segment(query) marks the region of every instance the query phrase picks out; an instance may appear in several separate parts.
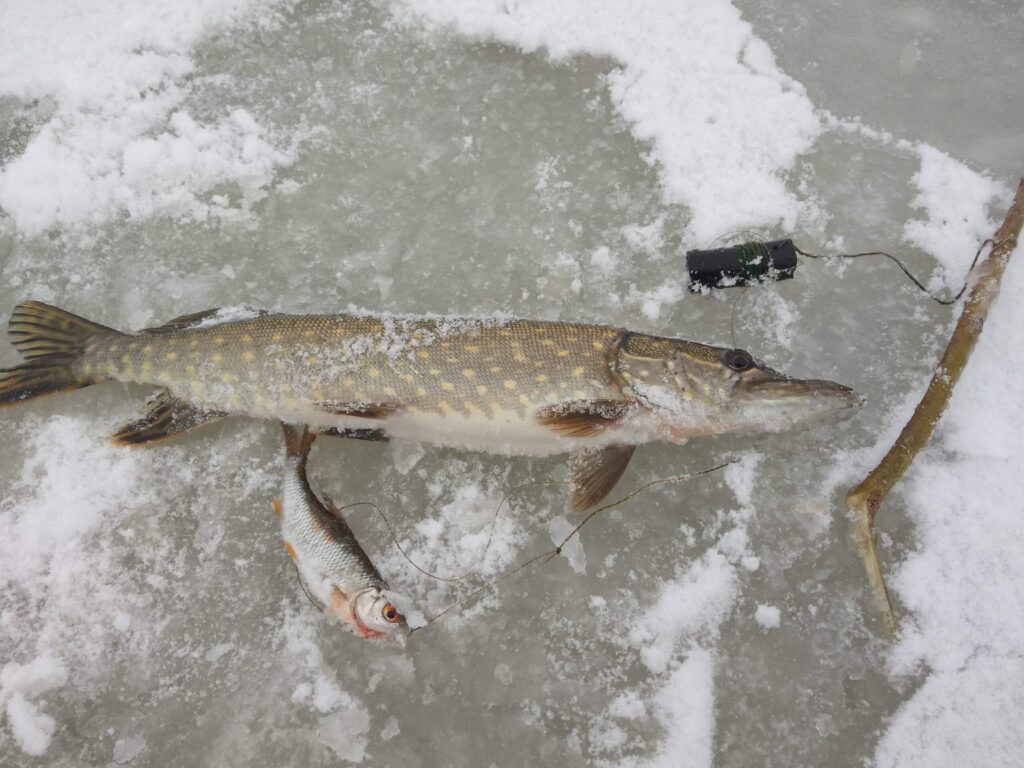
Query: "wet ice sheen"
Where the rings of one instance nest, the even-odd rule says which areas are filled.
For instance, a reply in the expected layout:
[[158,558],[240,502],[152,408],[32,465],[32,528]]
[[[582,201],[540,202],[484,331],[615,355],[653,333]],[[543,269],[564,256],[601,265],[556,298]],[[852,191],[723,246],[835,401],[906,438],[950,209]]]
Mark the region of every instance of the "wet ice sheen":
[[[269,504],[279,480],[279,435],[274,425],[232,419],[176,443],[141,452],[115,449],[103,439],[145,400],[146,388],[107,385],[5,411],[0,466],[0,710],[0,765],[23,765],[36,753],[49,765],[724,765],[879,765],[1016,764],[1021,716],[1018,601],[1019,482],[1013,467],[1023,399],[1006,377],[1023,345],[1009,299],[1020,291],[1020,254],[940,436],[955,459],[934,448],[881,520],[898,595],[913,612],[896,650],[882,639],[838,510],[839,490],[879,455],[921,389],[952,316],[906,287],[886,264],[803,264],[792,282],[745,293],[738,303],[735,342],[782,370],[846,382],[870,398],[859,420],[839,428],[757,439],[726,437],[638,450],[621,487],[742,457],[726,474],[653,490],[589,523],[572,558],[533,569],[398,646],[366,644],[326,622],[306,603],[280,546]],[[9,4],[0,11],[0,208],[0,312],[26,297],[51,301],[117,328],[138,328],[212,306],[331,312],[342,308],[590,320],[729,345],[733,295],[688,295],[681,252],[744,225],[795,236],[810,249],[903,249],[914,272],[957,285],[979,238],[1000,215],[1020,145],[1020,105],[998,98],[1000,71],[1020,69],[1011,4],[812,6],[773,1],[611,4],[421,0],[397,5],[202,1],[156,9],[118,2]],[[565,478],[560,462],[499,458],[417,446],[319,442],[311,460],[312,483],[339,503],[371,498],[385,510],[416,562],[445,576],[477,566],[494,510],[509,487]],[[560,488],[531,486],[514,496],[478,569],[488,578],[543,550],[570,524]],[[475,586],[431,582],[391,549],[382,522],[363,507],[349,521],[397,593],[430,616]],[[938,101],[966,105],[955,115],[932,115]],[[973,535],[949,534],[967,516]]]

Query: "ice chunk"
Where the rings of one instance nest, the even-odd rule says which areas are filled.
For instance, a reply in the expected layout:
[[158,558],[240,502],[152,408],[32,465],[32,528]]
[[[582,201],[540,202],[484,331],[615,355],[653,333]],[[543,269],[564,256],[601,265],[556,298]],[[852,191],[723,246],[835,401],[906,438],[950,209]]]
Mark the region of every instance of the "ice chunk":
[[766,629],[777,629],[780,625],[780,611],[778,607],[764,604],[759,604],[754,613],[755,620],[760,626]]
[[326,745],[342,760],[353,763],[361,763],[365,757],[368,740],[364,734],[368,734],[370,720],[368,712],[361,707],[350,707],[320,718],[319,725],[319,740]]

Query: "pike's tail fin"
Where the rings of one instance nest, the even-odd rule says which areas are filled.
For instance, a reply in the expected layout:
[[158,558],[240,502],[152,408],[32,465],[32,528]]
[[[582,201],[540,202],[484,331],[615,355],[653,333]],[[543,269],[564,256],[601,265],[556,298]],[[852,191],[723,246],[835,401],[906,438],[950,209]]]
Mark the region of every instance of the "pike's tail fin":
[[312,445],[318,435],[310,431],[306,425],[293,425],[281,423],[284,435],[286,454],[290,459],[299,459],[304,464]]
[[89,342],[118,332],[55,307],[37,301],[26,301],[17,305],[11,315],[8,332],[11,342],[28,362],[12,369],[0,369],[0,406],[10,405],[38,397],[88,386],[101,380],[84,374],[76,364],[83,355]]

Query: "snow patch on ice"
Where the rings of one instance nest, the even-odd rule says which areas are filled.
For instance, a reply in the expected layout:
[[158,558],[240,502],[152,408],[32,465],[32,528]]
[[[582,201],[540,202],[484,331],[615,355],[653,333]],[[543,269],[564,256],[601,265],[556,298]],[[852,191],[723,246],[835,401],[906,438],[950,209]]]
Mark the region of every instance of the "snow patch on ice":
[[641,647],[640,657],[651,672],[659,673],[667,670],[677,645],[683,638],[696,639],[702,636],[713,636],[730,609],[735,598],[737,589],[735,569],[721,553],[713,548],[687,569],[678,579],[666,583],[653,607],[647,611],[647,616],[632,629],[630,640]]
[[709,650],[698,647],[669,676],[664,685],[653,698],[655,715],[667,735],[653,758],[641,764],[645,768],[711,768],[713,755],[714,719],[714,654]]
[[663,177],[665,202],[685,204],[693,212],[688,232],[696,242],[706,242],[727,231],[745,227],[766,226],[795,227],[802,207],[797,197],[786,189],[786,174],[820,134],[822,128],[802,85],[780,72],[770,50],[728,0],[609,0],[596,7],[585,0],[518,0],[404,0],[414,13],[437,24],[455,25],[461,33],[478,37],[492,37],[529,52],[543,48],[556,60],[583,53],[609,57],[619,66],[606,75],[611,98],[637,138],[651,143],[651,155]]
[[759,604],[756,609],[754,616],[756,622],[764,629],[777,629],[780,625],[781,621],[780,616],[780,610],[778,607],[764,604]]
[[978,246],[995,231],[995,223],[987,216],[991,204],[1009,204],[1009,190],[1006,185],[972,169],[932,146],[921,144],[916,148],[922,165],[912,180],[920,192],[911,203],[924,211],[927,218],[908,222],[905,226],[903,238],[933,256],[942,268],[930,286],[934,291],[944,285],[948,289],[957,290],[962,283]]
[[47,655],[43,655],[24,665],[13,662],[7,663],[0,672],[0,707],[6,711],[8,725],[17,744],[27,754],[38,756],[45,753],[56,730],[56,721],[42,711],[32,700],[53,689],[63,686],[67,679],[67,671],[59,660]]
[[[893,675],[908,675],[924,667],[930,676],[894,717],[876,752],[878,766],[927,766],[941,768],[970,764],[1006,766],[1024,764],[1024,744],[1018,724],[1024,720],[1022,649],[1024,638],[1024,565],[1017,543],[1024,539],[1024,485],[1021,480],[1018,436],[1024,428],[1024,384],[1005,372],[1024,366],[1024,324],[1020,323],[1019,297],[1024,295],[1024,248],[1019,247],[1010,259],[999,296],[993,305],[983,333],[939,427],[943,451],[937,446],[918,458],[906,479],[905,506],[915,523],[919,545],[894,574],[890,585],[911,614],[890,660]],[[941,210],[950,210],[954,202],[942,201],[943,196],[958,198],[957,189],[947,186],[940,175],[928,195]],[[982,209],[965,218],[976,223],[985,216]]]
[[[250,113],[237,108],[209,125],[199,122],[182,107],[189,90],[185,80],[195,67],[189,52],[198,41],[216,27],[240,21],[261,5],[247,0],[185,0],[157,5],[111,0],[96,2],[44,0],[34,3],[6,3],[0,6],[0,29],[4,29],[4,44],[0,51],[0,94],[26,99],[50,99],[54,105],[53,114],[30,141],[24,152],[0,170],[0,206],[24,234],[36,234],[54,226],[98,222],[120,212],[139,217],[159,212],[204,217],[215,209],[222,214],[243,213],[261,196],[276,167],[291,162],[290,151],[273,146]],[[242,194],[235,209],[223,197],[204,200],[203,195],[222,182],[234,182]]]
[[875,758],[875,768],[950,768],[969,765],[990,768],[1019,768],[1024,762],[1024,729],[1019,727],[1024,709],[1024,661],[1019,656],[1005,657],[986,654],[960,669],[930,676],[909,702],[897,712],[889,729],[879,743]]
[[338,757],[347,762],[361,763],[366,754],[370,721],[369,713],[359,700],[341,688],[330,666],[324,660],[316,623],[319,617],[304,609],[297,612],[289,609],[286,613],[282,633],[286,649],[298,658],[308,679],[296,686],[291,697],[293,702],[307,705],[323,715],[318,720],[318,734],[320,741],[330,748]]

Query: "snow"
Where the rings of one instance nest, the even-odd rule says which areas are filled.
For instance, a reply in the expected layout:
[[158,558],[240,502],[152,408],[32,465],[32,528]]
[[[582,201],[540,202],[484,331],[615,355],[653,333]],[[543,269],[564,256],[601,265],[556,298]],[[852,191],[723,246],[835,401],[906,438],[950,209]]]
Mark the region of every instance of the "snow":
[[756,622],[764,629],[775,629],[779,628],[781,622],[780,617],[780,610],[778,607],[764,604],[759,604],[756,609],[754,616]]
[[250,113],[241,108],[228,110],[211,121],[197,120],[184,105],[189,89],[186,80],[193,70],[190,48],[216,27],[243,19],[257,4],[239,0],[186,0],[155,8],[121,0],[105,0],[99,3],[46,0],[5,3],[0,9],[0,28],[5,30],[3,51],[0,55],[0,93],[23,99],[48,99],[53,114],[30,140],[24,151],[0,170],[0,206],[24,233],[35,234],[55,226],[99,222],[120,212],[141,218],[162,210],[202,218],[214,211],[231,215],[230,206],[205,197],[218,183],[235,182],[243,196],[234,213],[243,213],[263,195],[262,187],[271,181],[275,168],[290,163],[290,149],[273,145]]
[[905,225],[903,238],[933,256],[942,267],[942,282],[948,290],[959,291],[977,247],[994,233],[997,224],[988,217],[987,212],[993,204],[1002,209],[1009,205],[1010,191],[1005,184],[973,170],[933,147],[922,144],[917,149],[920,156],[920,169],[912,179],[920,191],[911,203],[926,213],[927,219],[910,221]]
[[1024,427],[1024,387],[1004,373],[1024,363],[1024,334],[1019,317],[1020,297],[1024,292],[1024,247],[1018,247],[1008,266],[1000,294],[992,307],[988,322],[940,425],[940,444],[919,458],[907,477],[906,507],[917,528],[919,545],[905,560],[891,581],[895,593],[911,613],[889,661],[894,675],[909,676],[923,666],[930,673],[925,683],[897,713],[876,754],[878,766],[954,766],[970,760],[980,765],[1017,766],[1024,757],[1024,738],[1014,724],[1024,715],[1022,650],[1024,646],[1024,568],[1017,544],[1024,535],[1024,486],[1020,479],[1019,433]]
[[27,754],[38,756],[46,752],[57,727],[56,721],[40,709],[32,699],[64,685],[67,679],[67,673],[60,661],[50,656],[41,656],[24,665],[13,662],[7,663],[0,672],[0,706],[5,707],[8,725],[19,747]]
[[[104,437],[143,400],[141,391],[100,387],[3,412],[5,444],[0,463],[0,764],[42,755],[52,765],[201,763],[229,755],[248,764],[514,764],[998,766],[1024,763],[1024,567],[1014,544],[1024,539],[1021,469],[1024,253],[1015,253],[990,319],[934,440],[886,504],[881,542],[904,625],[894,644],[874,633],[857,561],[843,535],[838,499],[857,471],[883,452],[917,399],[954,318],[867,263],[802,265],[796,280],[741,294],[690,296],[679,252],[747,228],[821,241],[827,253],[857,241],[909,256],[934,289],[957,289],[978,244],[992,233],[1008,201],[1011,163],[987,172],[955,132],[972,122],[968,113],[900,135],[850,101],[833,100],[819,73],[836,55],[823,33],[864,43],[914,27],[914,38],[894,41],[902,75],[929,70],[930,43],[1013,71],[1015,48],[987,51],[944,24],[949,6],[927,13],[929,41],[919,38],[922,12],[868,4],[886,20],[870,30],[849,17],[822,27],[797,4],[705,1],[423,0],[307,8],[254,0],[189,0],[162,6],[46,0],[0,6],[0,138],[14,138],[0,149],[0,312],[25,296],[81,305],[83,313],[119,327],[211,306],[229,306],[208,323],[251,316],[246,302],[281,310],[387,312],[386,348],[408,354],[407,312],[505,320],[514,315],[607,322],[726,344],[735,305],[737,342],[781,365],[854,384],[871,396],[861,422],[832,433],[638,450],[621,487],[739,457],[724,473],[646,494],[593,520],[559,557],[488,589],[398,646],[352,645],[307,604],[281,551],[268,510],[281,447],[272,425],[231,423],[154,451],[118,451]],[[373,511],[353,509],[351,523],[420,625],[572,530],[559,488],[527,487],[489,524],[508,488],[562,480],[562,463],[496,459],[404,443],[352,446],[319,441],[312,479],[341,501],[371,499],[387,513],[412,560],[455,583],[425,577],[397,552]],[[915,95],[859,64],[848,81],[914,113]],[[981,80],[974,102],[947,79],[950,103],[999,102]],[[888,37],[871,48],[883,65]],[[438,746],[429,733],[457,734]]]
[[792,229],[800,216],[801,202],[785,187],[786,175],[801,154],[810,148],[823,129],[802,86],[779,70],[768,47],[741,18],[737,8],[725,0],[642,0],[608,0],[597,14],[586,0],[514,0],[405,0],[412,12],[437,24],[453,24],[465,35],[498,39],[528,52],[543,49],[556,61],[582,53],[611,57],[618,66],[606,77],[611,98],[637,138],[651,142],[651,159],[663,177],[665,202],[686,204],[692,214],[688,232],[695,241],[708,241],[731,230],[775,224]]
[[646,768],[708,768],[712,767],[714,725],[714,675],[715,667],[713,654],[705,649],[696,649],[671,673],[664,685],[653,697],[655,716],[668,734],[654,758],[641,764]]

